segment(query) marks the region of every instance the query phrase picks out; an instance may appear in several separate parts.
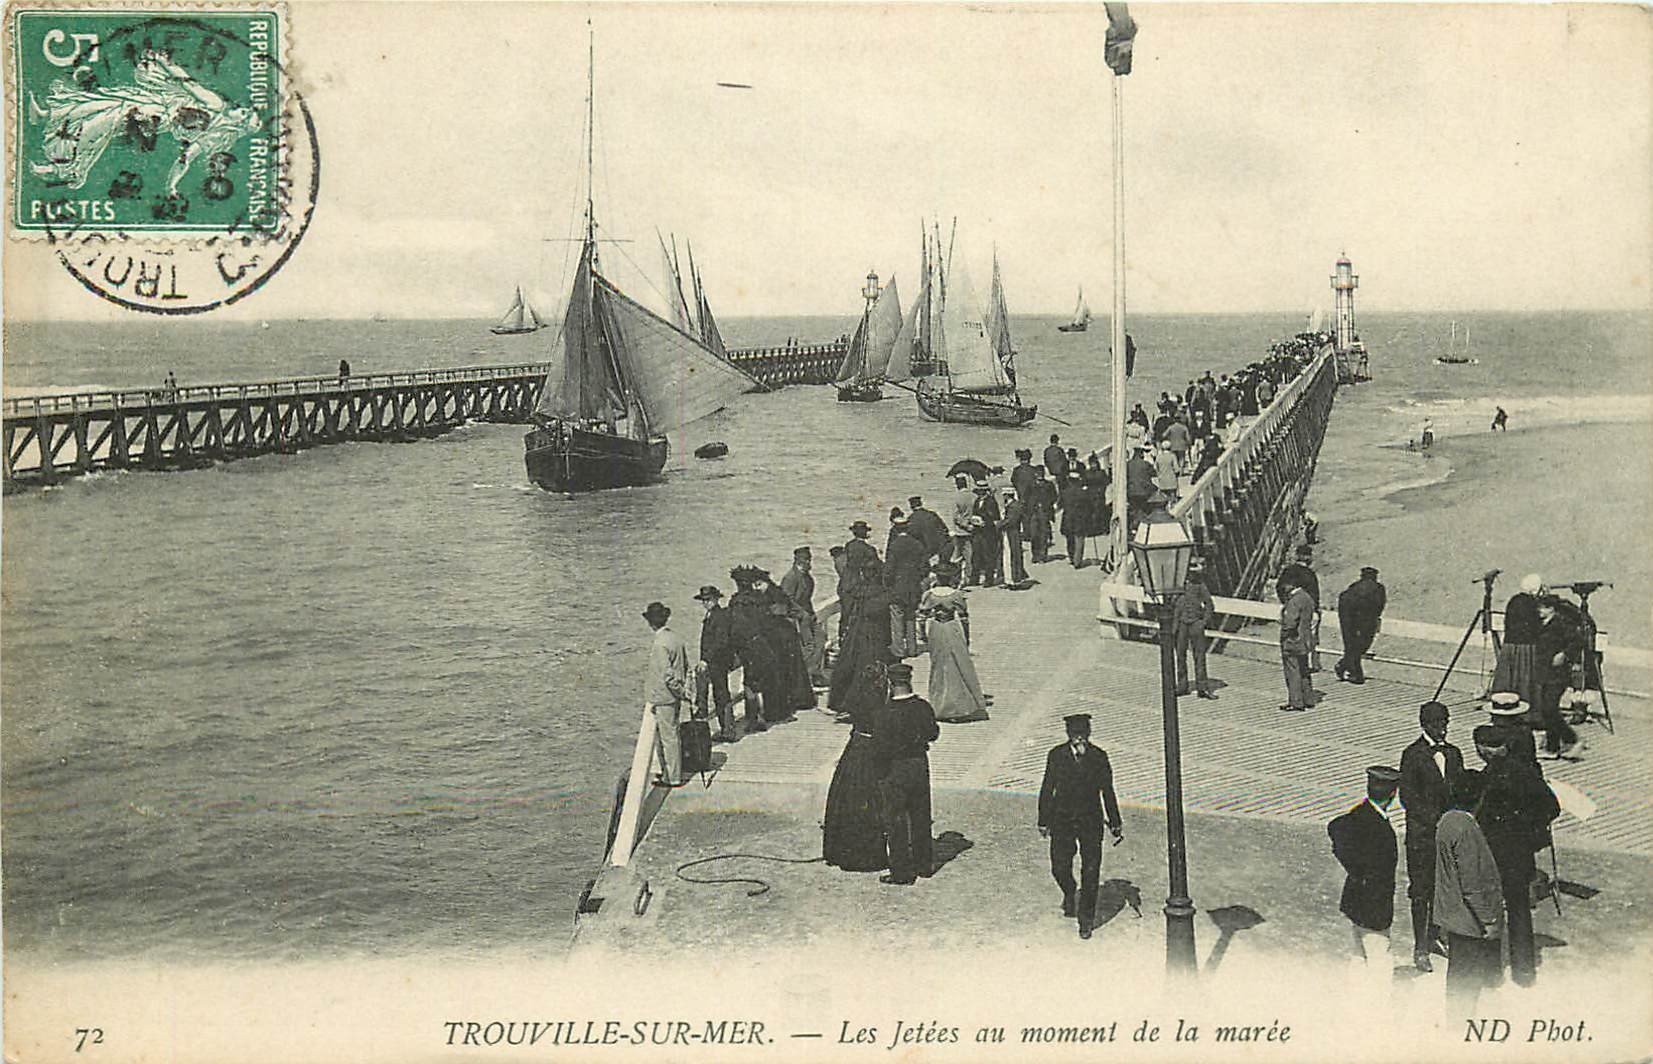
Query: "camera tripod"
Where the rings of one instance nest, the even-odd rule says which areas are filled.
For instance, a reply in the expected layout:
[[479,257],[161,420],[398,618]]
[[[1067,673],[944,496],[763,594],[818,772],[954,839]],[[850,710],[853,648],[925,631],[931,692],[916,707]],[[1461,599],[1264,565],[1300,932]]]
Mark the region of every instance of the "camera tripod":
[[1438,701],[1470,639],[1479,628],[1484,639],[1490,638],[1495,662],[1501,651],[1501,641],[1498,633],[1492,626],[1492,600],[1493,584],[1502,571],[1493,568],[1471,582],[1483,584],[1483,601],[1467,627],[1463,636],[1447,666],[1432,698]]
[[[1568,587],[1579,597],[1579,608],[1584,620],[1588,640],[1581,664],[1581,680],[1584,690],[1589,690],[1594,679],[1594,689],[1599,693],[1602,720],[1610,734],[1614,732],[1603,668],[1603,655],[1597,648],[1597,627],[1589,609],[1589,596],[1602,587],[1612,588],[1612,583],[1607,581],[1574,581],[1569,584],[1559,585]],[[1588,720],[1594,714],[1586,708],[1583,720]]]

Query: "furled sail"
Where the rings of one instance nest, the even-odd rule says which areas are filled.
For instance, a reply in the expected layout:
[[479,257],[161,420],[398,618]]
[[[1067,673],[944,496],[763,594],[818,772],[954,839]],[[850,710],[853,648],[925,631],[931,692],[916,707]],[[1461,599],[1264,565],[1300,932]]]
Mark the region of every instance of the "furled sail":
[[868,379],[879,380],[886,376],[897,340],[903,325],[899,296],[894,276],[881,290],[868,319],[869,334],[866,349],[866,362],[865,375]]
[[753,378],[718,357],[700,342],[623,294],[598,275],[594,282],[615,357],[652,433],[663,433],[707,416],[754,386]]
[[562,332],[564,351],[562,360],[554,365],[547,378],[536,413],[551,417],[608,420],[625,416],[627,405],[624,386],[617,375],[617,364],[611,354],[600,322],[594,312],[595,280],[591,262],[592,248],[587,245],[579,264],[564,319]]
[[952,389],[956,391],[1004,391],[1009,384],[966,269],[960,261],[947,275],[942,316],[948,372]]

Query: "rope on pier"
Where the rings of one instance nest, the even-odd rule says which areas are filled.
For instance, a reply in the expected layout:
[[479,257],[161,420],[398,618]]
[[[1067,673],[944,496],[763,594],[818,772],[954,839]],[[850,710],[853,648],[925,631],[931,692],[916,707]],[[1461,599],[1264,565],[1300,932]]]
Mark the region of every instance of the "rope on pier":
[[790,864],[811,864],[824,862],[824,856],[804,859],[745,853],[720,854],[683,863],[676,868],[677,877],[687,882],[699,884],[715,884],[738,883],[751,884],[756,888],[746,891],[747,897],[756,897],[768,892],[772,887],[767,881],[752,877],[697,878],[685,875],[685,870],[700,865],[727,859],[747,859]]

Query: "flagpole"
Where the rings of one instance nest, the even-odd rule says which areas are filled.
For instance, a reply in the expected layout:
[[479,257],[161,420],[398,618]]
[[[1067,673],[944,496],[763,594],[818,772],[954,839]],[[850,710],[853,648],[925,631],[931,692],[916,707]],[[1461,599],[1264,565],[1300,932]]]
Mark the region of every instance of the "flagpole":
[[1122,568],[1127,556],[1127,499],[1125,439],[1126,407],[1125,284],[1124,217],[1124,148],[1122,124],[1122,76],[1110,71],[1112,111],[1113,243],[1113,305],[1111,314],[1112,384],[1112,463],[1114,527],[1110,550],[1115,571]]

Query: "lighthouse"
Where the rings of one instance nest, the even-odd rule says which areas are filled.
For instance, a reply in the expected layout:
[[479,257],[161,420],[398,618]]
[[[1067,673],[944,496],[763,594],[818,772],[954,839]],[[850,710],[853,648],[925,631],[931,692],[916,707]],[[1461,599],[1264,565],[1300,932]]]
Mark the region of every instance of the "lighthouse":
[[1337,260],[1334,274],[1330,280],[1335,296],[1335,343],[1337,351],[1345,353],[1351,350],[1356,338],[1354,327],[1354,294],[1359,282],[1358,275],[1353,274],[1351,261],[1344,255]]

